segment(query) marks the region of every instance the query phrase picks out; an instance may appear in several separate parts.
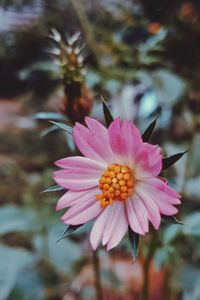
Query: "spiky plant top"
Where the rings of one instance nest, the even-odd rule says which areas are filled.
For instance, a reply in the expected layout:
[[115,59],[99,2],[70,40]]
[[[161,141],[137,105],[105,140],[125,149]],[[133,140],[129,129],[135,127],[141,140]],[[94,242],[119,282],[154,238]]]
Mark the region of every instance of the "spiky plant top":
[[65,91],[67,95],[73,91],[77,95],[81,93],[81,88],[84,83],[84,77],[85,73],[84,64],[84,57],[83,55],[84,45],[81,45],[80,38],[80,33],[78,32],[69,37],[64,38],[56,29],[51,29],[51,33],[50,38],[54,41],[54,45],[47,51],[54,57],[55,61],[60,67],[60,76],[63,82]]
[[77,121],[83,123],[85,116],[89,115],[92,107],[93,100],[93,96],[91,90],[87,86],[85,82],[85,77],[86,71],[84,65],[84,58],[85,46],[81,42],[80,33],[76,33],[70,37],[63,38],[56,29],[52,29],[50,38],[53,40],[54,44],[48,51],[53,57],[55,62],[60,66],[60,77],[62,81],[64,93],[65,93],[64,106],[65,108],[63,112],[69,119],[73,124]]

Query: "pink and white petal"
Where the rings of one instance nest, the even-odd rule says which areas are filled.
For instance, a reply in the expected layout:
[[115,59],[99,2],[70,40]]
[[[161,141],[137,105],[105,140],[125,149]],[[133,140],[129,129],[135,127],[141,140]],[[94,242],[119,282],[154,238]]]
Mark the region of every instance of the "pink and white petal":
[[77,202],[82,202],[86,200],[92,196],[95,197],[96,194],[98,193],[96,188],[91,189],[78,192],[68,191],[60,198],[57,204],[56,209],[56,210],[60,210],[64,208],[68,207],[76,203]]
[[103,236],[104,231],[106,226],[109,221],[110,214],[112,210],[112,205],[108,205],[101,213],[97,218],[95,221],[90,234],[90,242],[93,249],[94,250],[96,250]]
[[110,125],[108,129],[109,142],[113,152],[114,153],[118,155],[124,155],[123,150],[121,147],[123,143],[123,137],[121,137],[121,123],[120,118],[116,118]]
[[142,185],[137,185],[135,191],[136,193],[139,197],[143,203],[146,208],[148,215],[149,219],[153,225],[155,229],[158,229],[160,225],[161,221],[161,217],[159,209],[157,205],[153,200],[143,188]]
[[73,136],[76,144],[79,149],[83,155],[90,158],[106,164],[106,162],[110,162],[110,147],[106,147],[98,136],[98,132],[95,133],[90,130],[84,126],[78,123],[77,122],[73,129]]
[[143,235],[145,234],[145,232],[142,227],[140,223],[136,214],[135,208],[133,204],[133,200],[130,198],[129,197],[126,201],[125,205],[126,209],[127,219],[128,217],[128,222],[132,230],[137,233]]
[[110,144],[112,149],[115,154],[120,155],[126,158],[127,159],[133,158],[134,154],[135,154],[136,150],[142,142],[141,136],[138,129],[135,126],[132,122],[126,120],[126,121],[121,122],[119,118],[116,118],[111,124],[108,129],[109,138]]
[[110,146],[108,134],[108,130],[102,124],[96,120],[88,117],[87,118],[86,116],[85,121],[90,131],[94,134],[98,136],[98,138],[106,149],[108,157],[112,160],[113,158],[113,154],[112,150]]
[[68,211],[64,214],[62,218],[61,218],[64,223],[72,225],[77,225],[85,223],[95,218],[101,213],[102,209],[99,204],[99,203],[95,198],[95,196],[90,196],[89,198],[77,203],[77,202],[72,206],[68,209]]
[[141,227],[146,234],[149,230],[149,223],[148,214],[146,208],[140,198],[135,194],[131,197],[131,198],[135,213],[137,217],[137,219]]
[[180,195],[167,186],[165,183],[162,182],[158,183],[157,181],[155,185],[154,182],[154,181],[147,179],[140,183],[140,184],[144,186],[144,188],[148,189],[149,192],[150,190],[153,195],[153,198],[158,198],[159,200],[170,204],[177,205],[181,203],[180,199]]
[[147,143],[143,143],[138,150],[138,152],[135,159],[136,165],[139,165],[145,172],[140,171],[139,178],[139,179],[142,178],[149,176],[146,174],[152,174],[150,175],[156,176],[161,172],[162,168],[162,156],[160,152],[161,151],[159,147],[155,145],[152,145]]
[[134,124],[133,122],[125,120],[125,121],[122,122],[121,129],[121,136],[124,137],[123,142],[124,142],[123,145],[124,151],[128,157],[129,160],[134,158],[142,142],[141,134],[140,133],[138,129]]
[[119,214],[118,218],[119,219],[115,218],[117,222],[116,223],[115,229],[113,232],[113,233],[109,239],[107,245],[107,251],[108,251],[118,245],[121,240],[122,240],[128,229],[128,223],[127,216],[126,216],[124,203],[120,203],[121,207],[119,210]]
[[53,177],[57,184],[67,189],[69,189],[73,191],[79,191],[84,190],[98,186],[98,181],[99,183],[100,176],[96,174],[87,173],[88,170],[85,170],[85,172],[81,172],[74,169],[72,170],[67,169],[63,170],[60,170],[53,173]]
[[179,204],[180,200],[178,198],[174,198],[168,195],[163,193],[160,191],[155,189],[151,186],[148,185],[144,183],[140,185],[142,186],[142,188],[156,204],[158,207],[161,214],[169,216],[172,215],[176,214],[178,211],[172,204]]
[[102,241],[103,246],[107,244],[108,240],[111,239],[112,235],[116,232],[116,228],[118,221],[119,223],[121,212],[121,210],[124,210],[124,204],[118,201],[114,201],[112,205],[111,204],[112,210],[110,210],[109,221],[106,225],[104,231]]
[[68,157],[61,159],[57,160],[55,163],[55,165],[61,168],[68,169],[68,168],[73,169],[79,169],[88,170],[88,172],[97,174],[101,174],[105,168],[105,164],[99,162],[89,158],[80,156],[76,156],[72,157]]
[[165,182],[161,179],[153,177],[148,177],[150,178],[146,178],[145,183],[146,183],[162,192],[163,192],[172,197],[176,198],[180,198],[182,196],[179,194],[173,189]]

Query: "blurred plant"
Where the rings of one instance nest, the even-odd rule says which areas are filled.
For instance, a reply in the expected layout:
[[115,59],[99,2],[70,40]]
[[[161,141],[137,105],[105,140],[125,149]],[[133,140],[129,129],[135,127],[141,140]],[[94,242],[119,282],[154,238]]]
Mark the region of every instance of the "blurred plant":
[[70,37],[65,39],[61,37],[61,34],[55,29],[51,29],[52,35],[49,37],[55,42],[55,46],[48,50],[55,58],[54,62],[60,66],[60,76],[64,90],[65,96],[64,101],[64,105],[61,112],[67,116],[72,123],[75,123],[76,121],[83,122],[85,116],[89,115],[91,111],[92,107],[93,98],[91,90],[86,86],[85,79],[85,74],[86,70],[84,64],[84,56],[85,46],[80,44],[80,33],[76,33]]

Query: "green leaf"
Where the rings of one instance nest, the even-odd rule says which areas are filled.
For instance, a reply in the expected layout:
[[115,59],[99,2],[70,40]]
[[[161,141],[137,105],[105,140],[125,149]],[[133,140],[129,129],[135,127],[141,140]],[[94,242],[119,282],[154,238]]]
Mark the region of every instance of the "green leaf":
[[157,268],[159,271],[161,268],[161,267],[167,264],[174,258],[175,248],[169,245],[165,245],[165,247],[157,249],[154,255],[154,261]]
[[200,229],[199,231],[200,225],[200,212],[196,212],[198,211],[194,212],[185,218],[185,225],[183,229],[184,234],[192,236],[200,237]]
[[71,234],[75,231],[84,224],[80,224],[82,225],[69,225],[64,231],[61,235],[56,242],[58,242],[64,238]]
[[113,122],[113,117],[110,111],[110,109],[109,109],[107,104],[103,98],[102,96],[101,101],[102,99],[103,109],[104,115],[107,127]]
[[178,153],[176,154],[166,158],[163,158],[162,162],[163,166],[162,164],[162,170],[164,170],[170,167],[178,161],[184,154],[188,152],[188,150],[185,151],[180,153]]
[[49,121],[54,124],[58,127],[62,129],[67,132],[67,133],[72,134],[72,127],[69,126],[63,123],[53,121]]
[[42,138],[46,136],[48,134],[56,130],[60,130],[59,129],[56,125],[51,125],[53,126],[50,126],[47,128],[41,131],[40,136]]
[[37,230],[39,230],[38,225],[40,228],[40,223],[37,222],[37,215],[35,211],[30,208],[20,208],[22,207],[15,205],[9,204],[0,207],[0,235],[3,235],[14,232],[34,232]]
[[152,135],[155,128],[158,117],[158,115],[152,123],[150,123],[150,124],[145,131],[142,136],[143,143],[144,142],[148,142]]
[[182,221],[179,221],[176,217],[172,216],[162,216],[162,220],[169,223],[175,224],[184,225]]
[[43,193],[48,192],[54,192],[59,191],[64,189],[64,188],[58,185],[55,185],[43,191]]
[[183,230],[185,226],[177,226],[177,224],[170,224],[163,233],[162,238],[164,244],[169,244],[173,242],[178,236],[183,234]]
[[132,231],[133,230],[129,227],[128,231],[128,235],[131,248],[132,258],[133,256],[133,260],[134,262],[138,254],[139,242],[139,234],[136,233]]
[[35,119],[46,120],[57,120],[64,121],[68,119],[63,115],[58,113],[50,112],[39,112],[33,115],[34,120]]
[[[13,248],[2,245],[0,245],[0,279],[1,285],[0,296],[0,300],[11,299],[17,299],[13,297],[10,298],[9,296],[14,287],[16,287],[16,282],[19,278],[20,274],[23,274],[30,266],[30,270],[32,270],[38,261],[37,255],[34,255],[27,251],[23,249],[17,248]],[[18,299],[22,299],[21,297]]]

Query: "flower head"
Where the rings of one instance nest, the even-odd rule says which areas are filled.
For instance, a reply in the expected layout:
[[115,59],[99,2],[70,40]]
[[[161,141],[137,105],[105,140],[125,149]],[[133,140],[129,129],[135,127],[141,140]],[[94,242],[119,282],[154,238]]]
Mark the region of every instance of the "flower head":
[[102,124],[95,120],[87,117],[85,120],[87,127],[77,123],[73,129],[73,138],[79,150],[85,157],[78,156],[65,158],[57,161],[55,164],[62,169],[54,173],[54,178],[57,183],[68,190],[60,199],[57,204],[57,210],[69,207],[69,208],[62,218],[63,222],[70,225],[75,225],[82,224],[94,219],[94,224],[90,236],[90,241],[93,249],[96,249],[101,241],[103,245],[107,245],[107,250],[109,250],[117,245],[122,239],[130,226],[133,232],[144,235],[149,231],[149,220],[156,230],[160,227],[161,215],[171,216],[177,213],[177,209],[174,205],[180,204],[180,195],[168,186],[167,183],[158,177],[162,169],[162,155],[159,146],[143,142],[140,132],[132,122],[126,120],[122,121],[118,118],[113,121],[107,130]]

